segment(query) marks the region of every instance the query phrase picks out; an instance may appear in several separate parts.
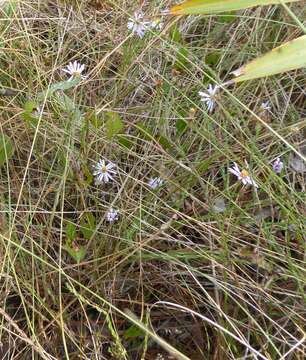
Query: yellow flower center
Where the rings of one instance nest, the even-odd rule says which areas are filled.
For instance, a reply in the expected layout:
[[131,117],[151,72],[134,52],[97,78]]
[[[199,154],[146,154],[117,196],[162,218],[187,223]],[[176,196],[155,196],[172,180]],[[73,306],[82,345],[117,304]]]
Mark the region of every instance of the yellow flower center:
[[106,173],[108,170],[106,166],[102,166],[101,168],[101,172],[104,173]]
[[71,74],[75,77],[79,77],[81,74],[79,71],[75,71]]
[[249,177],[249,172],[247,170],[243,169],[241,172],[241,176],[244,178]]

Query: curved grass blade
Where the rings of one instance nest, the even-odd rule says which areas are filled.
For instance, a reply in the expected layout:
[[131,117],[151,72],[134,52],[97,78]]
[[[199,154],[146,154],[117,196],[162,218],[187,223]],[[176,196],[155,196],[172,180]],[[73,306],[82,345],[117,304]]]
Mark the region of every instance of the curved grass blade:
[[306,67],[306,34],[294,40],[288,42],[253,60],[249,63],[234,71],[233,74],[237,77],[231,81],[233,82],[239,82],[268,76],[304,67]]
[[174,6],[170,10],[170,14],[175,15],[205,14],[211,14],[230,11],[239,10],[249,8],[254,6],[267,5],[272,5],[300,1],[302,0],[282,0],[284,1],[276,0],[190,0]]

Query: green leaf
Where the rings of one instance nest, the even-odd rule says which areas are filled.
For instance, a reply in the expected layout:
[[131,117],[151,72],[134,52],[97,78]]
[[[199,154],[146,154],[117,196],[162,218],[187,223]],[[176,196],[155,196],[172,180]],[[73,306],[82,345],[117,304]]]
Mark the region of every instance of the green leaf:
[[90,240],[96,228],[96,222],[95,218],[92,213],[87,213],[81,218],[80,225],[80,230],[83,235],[85,239]]
[[22,117],[28,125],[33,125],[31,126],[36,127],[38,123],[39,119],[39,118],[34,116],[30,113],[28,112],[24,112],[23,114],[22,112]]
[[189,62],[188,57],[189,53],[187,49],[183,46],[178,50],[176,60],[174,64],[174,68],[178,70],[184,70],[189,67],[188,66]]
[[140,137],[146,140],[154,140],[154,137],[152,132],[150,128],[149,128],[145,125],[142,123],[140,122],[136,124],[136,128],[140,131],[139,132]]
[[205,57],[205,63],[208,65],[215,65],[219,62],[221,55],[219,52],[212,52],[208,54]]
[[166,137],[162,135],[158,135],[156,140],[157,140],[160,145],[166,150],[172,148],[172,144],[171,143]]
[[66,234],[67,238],[69,241],[69,243],[71,243],[75,240],[76,234],[76,227],[74,223],[69,222],[66,227]]
[[306,66],[306,34],[294,40],[288,42],[276,48],[262,56],[257,58],[233,72],[236,77],[232,82],[237,82],[264,77],[296,69],[301,68]]
[[[249,8],[255,6],[264,5],[281,4],[281,0],[190,0],[174,6],[170,9],[170,13],[174,15],[204,14],[211,14],[230,11],[239,10]],[[294,2],[302,0],[283,0],[284,3]]]
[[131,339],[138,337],[142,335],[144,335],[144,333],[138,326],[134,325],[133,325],[128,328],[128,329],[124,331],[124,337],[126,340]]
[[125,136],[123,135],[118,135],[118,143],[122,146],[128,149],[132,148],[134,144],[132,144],[134,143]]
[[37,104],[34,102],[30,100],[26,101],[26,102],[24,106],[24,110],[29,113],[32,113],[34,110],[35,109],[37,108]]
[[229,12],[219,16],[218,19],[218,21],[224,24],[230,23],[234,21],[237,18],[236,13],[235,11],[230,11],[232,12]]
[[91,171],[89,170],[88,166],[84,165],[83,164],[82,169],[83,173],[86,179],[86,184],[91,184],[93,180],[93,176]]
[[99,129],[103,124],[103,120],[100,118],[98,118],[95,111],[94,111],[90,112],[90,113],[86,115],[86,120],[87,120],[97,129]]
[[66,244],[64,248],[74,260],[78,263],[80,263],[84,258],[86,254],[86,250],[85,247],[81,246],[77,246],[75,243],[71,246],[70,246]]
[[173,24],[175,25],[171,26],[169,33],[169,36],[170,40],[177,43],[181,43],[181,32],[180,32],[177,24]]
[[109,139],[111,139],[116,135],[120,133],[121,133],[124,128],[124,126],[123,122],[121,118],[118,113],[113,112],[109,112],[107,113],[106,130],[106,137]]
[[8,136],[2,133],[0,133],[0,167],[2,167],[13,155],[14,151],[14,147],[13,143]]
[[38,94],[37,98],[38,102],[44,101],[46,99],[51,97],[55,91],[62,90],[67,90],[74,87],[80,83],[81,81],[81,77],[75,77],[70,81],[64,81],[55,83],[51,85],[50,85],[48,89]]
[[187,126],[187,123],[185,119],[181,118],[179,118],[176,122],[176,129],[177,135],[181,135],[185,130]]

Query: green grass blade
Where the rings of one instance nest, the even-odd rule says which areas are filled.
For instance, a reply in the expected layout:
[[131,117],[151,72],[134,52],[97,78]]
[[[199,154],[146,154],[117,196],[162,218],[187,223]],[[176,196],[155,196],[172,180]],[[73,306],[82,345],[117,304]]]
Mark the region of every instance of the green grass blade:
[[286,43],[276,48],[262,56],[257,58],[233,72],[236,77],[233,81],[238,82],[264,77],[300,68],[305,67],[306,65],[306,34],[292,41]]
[[224,0],[190,0],[174,6],[170,9],[170,13],[174,15],[179,15],[202,14],[212,14],[216,13],[229,11],[238,10],[249,8],[255,6],[270,5],[293,2],[301,0],[285,0],[281,2],[280,0]]

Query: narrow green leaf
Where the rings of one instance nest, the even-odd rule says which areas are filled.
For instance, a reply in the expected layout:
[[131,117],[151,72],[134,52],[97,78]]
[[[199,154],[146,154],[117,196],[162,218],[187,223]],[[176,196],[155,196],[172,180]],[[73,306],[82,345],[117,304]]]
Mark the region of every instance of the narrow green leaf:
[[87,165],[83,165],[82,167],[82,171],[85,177],[86,181],[87,186],[88,185],[91,184],[93,180],[93,176],[91,171],[90,170]]
[[67,238],[71,244],[75,239],[76,235],[76,228],[75,224],[74,224],[70,222],[69,222],[66,227],[66,234]]
[[188,49],[182,46],[178,51],[177,54],[176,60],[174,64],[174,68],[178,70],[186,70],[188,67],[189,62],[188,58],[189,54]]
[[[174,15],[204,14],[211,14],[230,11],[239,10],[261,5],[266,5],[281,4],[281,0],[190,0],[174,6],[170,9],[170,13]],[[283,0],[284,3],[294,2],[302,0]]]
[[154,137],[152,132],[151,129],[144,124],[140,122],[136,124],[136,128],[140,131],[139,132],[140,137],[146,140],[154,140]]
[[38,94],[37,98],[38,102],[44,101],[46,99],[51,97],[55,91],[62,90],[67,90],[74,87],[80,83],[81,81],[81,77],[75,77],[70,81],[64,81],[55,83],[51,85],[50,86],[48,89]]
[[28,125],[30,125],[34,127],[36,127],[38,123],[39,119],[39,118],[34,116],[30,113],[28,112],[24,112],[23,114],[22,112],[22,117]]
[[82,218],[80,222],[80,230],[83,235],[85,239],[90,240],[96,228],[96,222],[95,218],[92,213],[86,213]]
[[233,72],[236,77],[232,82],[237,82],[264,77],[296,69],[301,68],[306,66],[306,34],[292,41],[290,41],[276,48],[262,56],[257,58]]
[[162,135],[158,135],[156,139],[159,144],[166,150],[172,148],[172,144],[171,143],[166,137]]
[[176,122],[176,131],[177,135],[181,135],[185,130],[187,126],[187,123],[185,119],[183,118],[179,118]]
[[144,335],[144,333],[138,326],[134,325],[133,325],[128,328],[128,329],[124,331],[124,337],[126,340],[133,339],[140,336]]
[[99,129],[103,124],[103,123],[102,119],[97,116],[95,111],[92,111],[87,114],[86,115],[85,119],[91,123],[96,129]]
[[109,112],[107,113],[106,130],[106,137],[109,139],[111,139],[116,135],[122,132],[124,126],[123,122],[121,118],[118,113],[113,112]]
[[30,100],[26,101],[26,102],[24,106],[25,111],[31,113],[37,108],[37,104],[34,102]]
[[8,136],[2,133],[0,133],[0,167],[1,167],[13,156],[14,150],[14,146],[12,142]]
[[207,54],[205,58],[205,63],[208,65],[212,66],[216,65],[219,61],[221,57],[221,53],[219,52],[212,52],[208,54]]
[[235,11],[231,11],[231,12],[226,13],[222,15],[219,15],[218,20],[218,22],[220,22],[224,24],[227,24],[232,22],[237,18],[236,13]]
[[181,36],[181,32],[180,32],[177,24],[175,24],[170,28],[169,35],[170,40],[177,43],[181,43],[182,41]]
[[124,135],[118,135],[118,143],[122,146],[128,149],[131,149],[133,147],[133,143],[129,138]]

